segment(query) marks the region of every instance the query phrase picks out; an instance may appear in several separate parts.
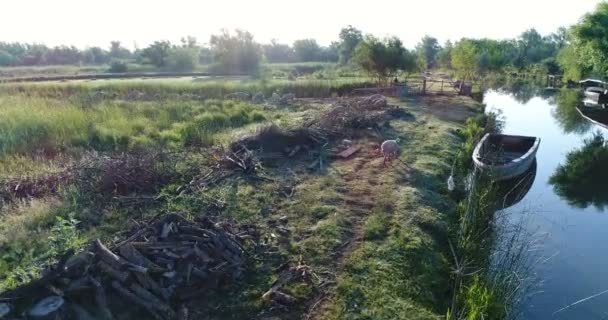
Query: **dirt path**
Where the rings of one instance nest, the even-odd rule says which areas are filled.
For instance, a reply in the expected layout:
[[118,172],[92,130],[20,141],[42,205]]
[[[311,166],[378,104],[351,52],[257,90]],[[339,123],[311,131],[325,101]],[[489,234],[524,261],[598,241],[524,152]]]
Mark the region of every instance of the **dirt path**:
[[[343,271],[345,262],[349,257],[362,243],[364,239],[364,228],[366,221],[378,208],[378,200],[385,190],[384,186],[391,181],[385,177],[404,170],[404,165],[397,160],[387,166],[383,165],[383,158],[379,152],[379,145],[382,141],[378,139],[366,138],[353,142],[362,148],[349,159],[334,161],[333,166],[340,174],[345,184],[339,191],[344,200],[352,226],[349,236],[334,256],[335,260],[335,277]],[[327,288],[313,299],[307,314],[301,318],[305,319],[322,319],[327,307],[327,296],[334,288]]]

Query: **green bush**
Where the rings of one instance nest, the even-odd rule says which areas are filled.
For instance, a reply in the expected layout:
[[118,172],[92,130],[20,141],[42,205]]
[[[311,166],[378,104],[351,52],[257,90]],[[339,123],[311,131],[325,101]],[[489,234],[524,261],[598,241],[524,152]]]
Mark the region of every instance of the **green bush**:
[[112,73],[124,73],[128,71],[128,67],[126,62],[122,61],[115,60],[110,63],[110,67],[108,71]]

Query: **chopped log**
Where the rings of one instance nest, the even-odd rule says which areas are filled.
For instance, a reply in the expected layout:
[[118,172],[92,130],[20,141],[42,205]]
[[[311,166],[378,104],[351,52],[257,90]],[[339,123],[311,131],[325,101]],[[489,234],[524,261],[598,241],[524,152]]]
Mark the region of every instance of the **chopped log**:
[[162,301],[157,297],[144,288],[135,283],[132,283],[129,288],[133,291],[132,292],[141,298],[151,303],[153,307],[166,314],[172,319],[175,318],[175,314],[169,305],[168,305]]
[[162,268],[151,261],[134,248],[131,244],[126,244],[118,248],[120,253],[125,259],[134,264],[150,269],[151,272],[163,272],[165,268]]
[[58,296],[50,296],[41,300],[32,308],[28,311],[28,315],[35,317],[44,317],[53,313],[57,311],[64,305],[65,301],[62,297]]
[[338,153],[337,157],[338,156],[345,159],[349,157],[360,150],[360,147],[358,146],[352,146],[339,153]]
[[144,287],[156,294],[162,296],[166,301],[169,297],[169,293],[163,288],[153,279],[147,275],[143,274],[135,273],[135,276],[138,282]]
[[134,234],[128,238],[123,241],[120,242],[115,245],[116,248],[120,248],[124,244],[132,242],[136,240],[142,236],[147,232],[153,229],[149,228],[151,227],[146,227],[139,230]]
[[137,249],[142,250],[152,250],[173,249],[177,249],[185,246],[189,246],[191,243],[187,241],[176,241],[172,242],[132,242],[131,245]]
[[214,237],[215,233],[211,231],[207,230],[194,226],[189,225],[185,225],[183,226],[178,226],[178,228],[181,232],[189,234],[198,235],[208,237]]
[[295,146],[293,150],[288,154],[288,157],[292,157],[302,148],[300,147],[302,146],[298,145],[296,146]]
[[128,279],[129,275],[129,273],[125,271],[121,271],[116,269],[107,263],[103,261],[99,261],[96,266],[103,272],[113,278],[123,283]]
[[84,307],[80,305],[75,303],[71,303],[69,306],[72,311],[75,315],[77,320],[96,320],[96,318],[91,315]]
[[268,291],[262,296],[262,298],[267,301],[273,301],[283,305],[290,305],[295,303],[296,299],[292,296],[277,290],[272,289]]
[[201,250],[198,245],[194,247],[195,253],[195,255],[204,263],[210,262],[214,260],[209,256],[205,250]]
[[152,305],[148,302],[142,299],[116,281],[112,281],[111,285],[121,296],[138,305],[144,309],[153,317],[158,320],[167,320],[167,317],[158,313]]
[[90,276],[89,281],[94,285],[95,289],[95,300],[96,304],[100,311],[103,320],[113,320],[114,318],[108,306],[107,299],[104,288],[98,280]]
[[102,244],[100,240],[98,238],[93,242],[97,253],[101,259],[114,268],[119,270],[126,266],[131,270],[136,272],[145,273],[147,272],[147,269],[144,267],[136,265],[127,261],[119,256],[115,254]]
[[178,311],[177,318],[179,320],[188,320],[189,318],[189,311],[186,305],[187,304],[181,304]]
[[163,239],[167,238],[172,231],[174,227],[174,223],[172,222],[168,223],[166,223],[162,226],[162,230],[160,236],[161,239]]

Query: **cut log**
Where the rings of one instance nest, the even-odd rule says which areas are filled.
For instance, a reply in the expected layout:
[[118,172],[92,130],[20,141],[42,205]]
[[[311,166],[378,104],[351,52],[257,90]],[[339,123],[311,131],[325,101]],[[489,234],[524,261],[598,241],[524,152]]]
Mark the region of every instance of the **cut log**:
[[352,146],[339,153],[338,153],[337,157],[338,156],[345,159],[349,157],[360,150],[360,147],[356,146]]
[[131,244],[125,244],[119,248],[120,254],[128,261],[134,264],[150,269],[151,272],[161,272],[165,271],[165,270],[151,261],[134,248]]
[[58,296],[50,296],[41,300],[32,308],[28,311],[28,315],[35,317],[44,317],[53,313],[57,311],[64,305],[65,301],[62,297]]
[[152,317],[158,320],[166,320],[168,319],[166,315],[159,314],[159,312],[154,308],[152,304],[144,300],[126,288],[122,286],[118,281],[112,281],[111,285],[120,295],[136,305],[138,305],[148,312]]
[[100,240],[96,239],[94,243],[95,248],[98,255],[102,260],[114,268],[120,270],[125,267],[127,267],[131,270],[136,272],[145,273],[148,271],[145,267],[139,266],[129,262],[126,260],[115,254],[102,244]]
[[89,281],[94,285],[95,289],[95,301],[97,306],[100,311],[102,319],[105,320],[113,320],[114,318],[108,306],[107,299],[104,288],[98,280],[90,276]]
[[128,279],[129,275],[129,273],[125,271],[121,271],[116,269],[107,263],[103,261],[99,261],[96,266],[103,272],[109,276],[123,283]]

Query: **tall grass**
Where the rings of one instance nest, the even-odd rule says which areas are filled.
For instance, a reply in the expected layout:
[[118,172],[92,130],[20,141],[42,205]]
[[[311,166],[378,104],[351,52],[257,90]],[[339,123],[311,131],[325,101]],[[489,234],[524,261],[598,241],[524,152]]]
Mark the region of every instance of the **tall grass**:
[[131,92],[140,92],[149,98],[160,99],[166,98],[173,99],[175,94],[193,94],[203,98],[223,98],[226,94],[239,91],[244,91],[252,93],[263,92],[268,98],[273,92],[284,93],[294,93],[298,97],[329,97],[333,95],[340,95],[348,92],[355,88],[371,85],[367,78],[350,78],[331,80],[319,80],[315,79],[290,81],[286,80],[267,80],[199,78],[200,79],[182,79],[157,81],[153,79],[144,81],[140,80],[111,80],[60,82],[32,83],[12,83],[0,85],[0,93],[20,93],[30,96],[59,98],[74,97],[86,98],[98,92],[115,95],[119,98],[127,96]]
[[213,143],[214,135],[228,128],[240,127],[250,123],[264,121],[266,117],[261,107],[241,102],[210,100],[204,101],[129,102],[109,100],[90,106],[62,100],[34,97],[23,95],[0,96],[0,157],[16,154],[34,154],[39,151],[47,152],[51,151],[55,152],[73,148],[84,148],[102,151],[123,151],[136,149],[158,147],[177,148],[187,145],[204,145]]
[[[500,202],[497,185],[491,174],[478,172],[473,168],[472,182],[457,208],[457,214],[451,224],[452,231],[450,248],[453,259],[453,293],[452,304],[448,314],[448,319],[465,319],[469,320],[486,319],[512,319],[516,313],[516,309],[530,283],[527,281],[530,269],[530,260],[526,252],[531,242],[522,224],[512,225],[505,219],[496,220],[495,213]],[[456,171],[463,177],[472,167],[470,158],[475,145],[484,133],[498,131],[502,125],[496,121],[496,115],[490,114],[469,120],[461,131],[464,141],[456,161],[457,167]]]

